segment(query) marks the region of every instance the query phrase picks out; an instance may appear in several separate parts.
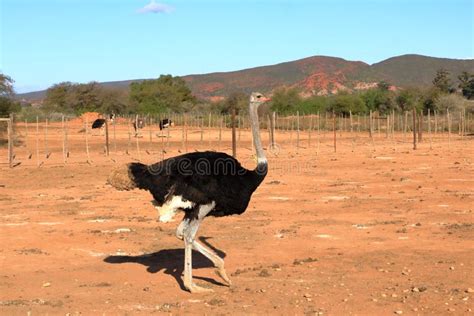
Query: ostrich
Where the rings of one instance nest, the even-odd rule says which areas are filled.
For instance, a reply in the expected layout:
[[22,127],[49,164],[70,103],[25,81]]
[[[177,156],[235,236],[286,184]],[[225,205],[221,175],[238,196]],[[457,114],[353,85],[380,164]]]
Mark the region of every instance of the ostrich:
[[106,120],[102,118],[99,118],[95,120],[92,124],[92,129],[101,129],[104,125],[106,121]]
[[165,118],[167,119],[164,119],[159,122],[159,126],[160,130],[161,130],[165,128],[169,128],[170,126],[174,126],[174,122],[172,120]]
[[92,124],[91,128],[94,130],[99,130],[98,135],[102,135],[105,127],[106,119],[105,119],[100,116],[99,116]]
[[[92,124],[92,129],[99,129],[102,134],[104,128],[105,128],[106,119],[105,119],[100,116],[99,117],[99,118],[95,120]],[[115,118],[115,114],[110,114],[108,120],[111,122],[113,122]]]
[[135,137],[138,137],[139,133],[139,130],[145,127],[145,120],[143,119],[136,118],[136,119],[132,124],[135,131]]
[[153,196],[156,207],[159,213],[159,221],[164,222],[170,222],[178,211],[184,212],[184,216],[176,231],[176,236],[184,242],[185,251],[184,274],[184,287],[192,293],[209,292],[213,290],[194,284],[192,277],[192,249],[196,250],[212,261],[220,277],[230,286],[231,282],[224,268],[224,261],[215,253],[201,244],[196,239],[196,234],[201,223],[206,216],[228,216],[236,214],[242,214],[248,206],[251,196],[266,176],[268,168],[267,160],[262,147],[259,131],[258,116],[258,107],[267,100],[262,94],[254,92],[250,97],[249,111],[253,137],[257,158],[257,167],[253,170],[248,170],[242,167],[238,160],[222,152],[194,152],[167,159],[152,165],[146,165],[139,163],[128,163],[126,167],[113,171],[108,180],[109,184],[120,190],[140,189],[149,190]]

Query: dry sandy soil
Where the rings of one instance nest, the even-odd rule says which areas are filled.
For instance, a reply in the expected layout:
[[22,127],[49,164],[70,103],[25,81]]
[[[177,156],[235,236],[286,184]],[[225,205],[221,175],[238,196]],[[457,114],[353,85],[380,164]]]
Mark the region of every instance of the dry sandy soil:
[[[474,242],[474,140],[452,136],[449,145],[446,135],[438,135],[431,148],[427,136],[416,152],[402,134],[395,141],[377,134],[373,143],[364,135],[343,134],[335,154],[330,133],[321,135],[319,145],[315,133],[309,147],[306,135],[302,135],[301,147],[296,151],[294,134],[279,132],[276,137],[281,147],[278,156],[269,153],[270,172],[243,215],[224,218],[206,218],[198,233],[199,238],[224,258],[233,283],[231,288],[224,286],[207,259],[194,252],[194,274],[196,283],[214,289],[211,294],[191,294],[183,290],[182,278],[184,251],[182,242],[173,236],[178,222],[159,224],[148,191],[117,192],[105,183],[109,172],[120,163],[138,159],[134,137],[129,155],[124,153],[128,137],[125,130],[119,136],[118,150],[106,158],[102,151],[103,136],[90,136],[92,163],[86,163],[84,135],[70,133],[70,161],[63,165],[60,131],[51,128],[48,149],[52,153],[47,160],[41,139],[41,168],[36,167],[35,141],[32,137],[16,149],[16,160],[23,163],[10,170],[2,159],[0,177],[0,315],[32,315],[219,314],[402,315],[447,314],[460,315],[472,313],[474,296]],[[140,160],[149,163],[161,158],[162,137],[149,144],[146,132],[140,144]],[[201,143],[198,131],[189,131],[188,150],[217,148],[217,135],[215,130],[209,146],[207,133]],[[249,169],[254,164],[250,142],[250,132],[242,132],[238,157]],[[164,156],[169,158],[182,152],[181,129],[175,128]],[[229,151],[229,132],[226,131],[221,150]],[[6,148],[1,148],[1,157],[6,157]]]

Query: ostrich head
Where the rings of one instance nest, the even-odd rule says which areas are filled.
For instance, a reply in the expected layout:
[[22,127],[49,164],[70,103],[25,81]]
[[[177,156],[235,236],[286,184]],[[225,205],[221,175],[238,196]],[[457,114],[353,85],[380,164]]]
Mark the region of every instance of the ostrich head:
[[262,94],[258,92],[252,92],[250,96],[250,104],[258,107],[259,106],[264,103],[270,100],[271,99],[267,98]]

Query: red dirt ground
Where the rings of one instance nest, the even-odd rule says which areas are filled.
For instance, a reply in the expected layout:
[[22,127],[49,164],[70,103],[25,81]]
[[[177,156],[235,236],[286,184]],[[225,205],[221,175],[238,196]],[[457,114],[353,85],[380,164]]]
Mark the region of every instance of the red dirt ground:
[[[278,157],[269,153],[270,172],[243,215],[224,218],[206,218],[198,233],[201,240],[215,248],[225,261],[234,284],[229,288],[222,285],[210,262],[198,254],[194,254],[194,277],[198,284],[212,288],[216,292],[209,294],[191,294],[183,290],[181,278],[184,253],[182,242],[173,236],[178,222],[159,224],[148,191],[117,192],[105,183],[108,174],[117,164],[138,159],[135,137],[127,146],[126,128],[120,131],[117,153],[112,146],[110,158],[103,155],[103,136],[90,136],[92,163],[86,164],[84,134],[70,134],[70,160],[63,166],[60,132],[52,127],[48,147],[52,154],[46,160],[41,139],[41,168],[36,167],[35,139],[26,139],[27,147],[16,148],[16,160],[23,163],[11,170],[2,162],[0,173],[0,315],[48,315],[176,314],[233,314],[388,315],[392,314],[415,315],[471,314],[473,309],[474,187],[474,148],[472,139],[452,137],[449,144],[446,135],[437,136],[431,150],[427,136],[417,151],[412,150],[409,140],[400,135],[393,141],[377,134],[373,143],[363,134],[343,134],[335,154],[330,134],[314,135],[310,146],[305,134],[297,153],[294,143],[297,135],[282,132],[277,133],[280,150]],[[148,163],[159,160],[161,147],[166,145],[164,138],[149,140],[146,131],[139,141],[140,159]],[[217,133],[205,135],[201,143],[199,131],[189,131],[188,150],[217,148]],[[249,168],[253,166],[249,131],[244,131],[239,144],[239,159]],[[182,152],[181,131],[178,126],[171,133],[170,143],[164,156],[169,157]],[[227,130],[220,149],[230,152],[229,133]],[[1,157],[7,157],[5,148],[0,151]],[[130,156],[123,153],[128,146]]]

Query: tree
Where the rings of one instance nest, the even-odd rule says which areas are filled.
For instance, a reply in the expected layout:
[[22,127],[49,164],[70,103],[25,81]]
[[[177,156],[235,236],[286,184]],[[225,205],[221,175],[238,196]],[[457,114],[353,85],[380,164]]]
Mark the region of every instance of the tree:
[[111,113],[120,114],[128,112],[128,92],[124,90],[115,88],[109,88],[101,87],[99,93],[99,97],[101,101],[101,105],[100,110],[103,113]]
[[362,99],[359,95],[355,94],[349,94],[344,92],[336,95],[332,97],[329,106],[329,110],[337,114],[341,114],[345,116],[349,116],[350,112],[356,114],[365,112],[365,105]]
[[128,109],[128,97],[127,92],[119,89],[109,88],[104,87],[96,82],[91,82],[84,84],[76,84],[69,82],[62,82],[47,89],[46,96],[43,106],[46,111],[53,112],[54,111],[79,114],[88,111],[99,111],[105,113],[125,113]]
[[70,82],[60,82],[62,83],[55,84],[49,88],[48,88],[46,92],[46,96],[43,103],[44,108],[49,111],[69,111],[72,109],[68,108],[67,102],[68,96],[71,92],[73,88],[73,84]]
[[452,92],[452,87],[451,82],[449,78],[450,73],[447,70],[443,69],[439,69],[436,74],[435,78],[433,80],[433,85],[442,92],[444,93],[448,93]]
[[468,106],[468,101],[462,97],[456,94],[448,94],[450,95],[443,94],[438,97],[435,101],[436,107],[442,111],[446,111],[444,110],[448,109],[451,111],[460,111],[464,109]]
[[302,113],[320,113],[324,112],[328,109],[329,105],[329,98],[325,96],[311,96],[311,97],[304,99],[298,104],[296,109]]
[[243,113],[247,110],[248,104],[248,95],[242,92],[233,92],[224,100],[218,105],[218,109],[219,109],[221,113],[231,113],[232,109],[236,109],[236,113]]
[[158,113],[170,110],[179,112],[184,110],[184,106],[189,107],[189,103],[195,103],[196,99],[195,98],[183,79],[179,77],[174,77],[170,75],[161,75],[158,79],[146,80],[139,82],[132,83],[130,86],[130,102],[135,107],[136,111],[144,113]]
[[101,89],[100,85],[96,82],[91,82],[84,84],[75,84],[67,95],[66,101],[68,105],[74,112],[79,113],[83,113],[89,111],[96,111],[101,108],[103,99],[101,97]]
[[381,80],[383,81],[378,82],[377,84],[377,88],[382,91],[389,91],[389,90],[391,86],[390,84],[385,81]]
[[462,93],[468,100],[474,99],[474,77],[472,77],[468,82],[464,88],[462,89]]
[[458,77],[458,78],[460,82],[458,86],[461,90],[462,94],[468,99],[474,99],[474,75],[464,71]]
[[396,104],[393,99],[393,94],[391,91],[377,88],[378,89],[370,89],[362,93],[361,97],[365,104],[367,110],[378,111],[381,113],[383,113],[393,110],[391,109],[396,109]]
[[405,111],[411,110],[414,108],[419,108],[421,103],[420,104],[421,97],[422,99],[422,94],[420,90],[416,88],[408,88],[402,90],[398,92],[398,94],[395,98],[395,102],[399,108],[400,110]]
[[14,102],[13,98],[14,92],[13,86],[14,80],[10,76],[0,73],[0,116],[8,116],[12,112],[17,112],[19,109],[18,103]]
[[11,77],[2,73],[0,73],[0,96],[5,97],[11,97],[14,93],[13,85],[14,81]]
[[441,95],[445,95],[438,89],[433,87],[420,92],[421,93],[420,102],[422,106],[424,113],[427,113],[428,110],[432,111],[443,111],[443,109],[438,107],[436,101]]
[[295,113],[297,105],[301,103],[302,99],[299,95],[298,90],[294,88],[278,88],[274,93],[272,97],[271,104],[271,109],[280,113],[284,114]]
[[461,89],[466,86],[469,81],[473,75],[469,74],[467,71],[463,71],[458,77],[459,82],[458,87]]

